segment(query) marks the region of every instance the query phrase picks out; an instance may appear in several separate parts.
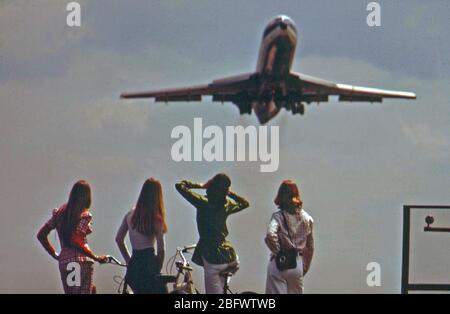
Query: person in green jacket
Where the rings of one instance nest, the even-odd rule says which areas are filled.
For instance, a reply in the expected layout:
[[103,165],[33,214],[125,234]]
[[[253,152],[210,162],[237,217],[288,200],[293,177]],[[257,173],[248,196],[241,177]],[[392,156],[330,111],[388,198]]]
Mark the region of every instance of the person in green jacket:
[[[184,180],[176,184],[177,191],[189,202],[197,209],[196,219],[199,239],[191,261],[204,268],[205,286],[205,290],[207,294],[219,294],[223,292],[224,278],[220,276],[220,272],[238,263],[238,258],[236,253],[230,242],[226,238],[229,234],[226,223],[228,216],[249,207],[248,201],[230,190],[231,180],[226,174],[221,173],[216,175],[205,184]],[[193,191],[193,189],[206,189],[206,195],[202,195]]]

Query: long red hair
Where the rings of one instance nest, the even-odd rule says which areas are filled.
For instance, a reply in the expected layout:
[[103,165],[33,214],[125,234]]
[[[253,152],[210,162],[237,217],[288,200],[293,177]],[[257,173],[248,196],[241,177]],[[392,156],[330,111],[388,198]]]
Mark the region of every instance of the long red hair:
[[72,188],[70,193],[69,198],[67,205],[62,214],[61,219],[61,227],[63,242],[68,246],[71,242],[71,238],[77,227],[79,223],[81,218],[81,214],[85,211],[89,210],[91,203],[91,190],[90,186],[86,180],[80,180],[75,183]]
[[167,233],[167,228],[164,205],[162,187],[160,182],[153,178],[148,178],[145,182],[141,190],[135,209],[134,213],[131,218],[131,224],[134,229],[143,234],[150,236],[156,233],[157,230],[161,230],[163,233]]
[[276,197],[274,203],[281,209],[285,209],[293,205],[297,207],[302,207],[303,203],[297,184],[292,180],[284,180],[280,186]]

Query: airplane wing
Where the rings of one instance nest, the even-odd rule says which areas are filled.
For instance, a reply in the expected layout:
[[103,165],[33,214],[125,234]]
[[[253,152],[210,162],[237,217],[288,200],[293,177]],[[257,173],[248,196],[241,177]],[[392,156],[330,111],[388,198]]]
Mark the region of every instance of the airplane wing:
[[416,99],[416,94],[409,92],[395,91],[364,87],[342,84],[329,81],[299,73],[291,73],[290,79],[288,85],[289,93],[295,94],[301,92],[301,100],[308,103],[313,102],[317,102],[328,101],[328,96],[332,95],[339,96],[339,101],[372,102],[381,102],[385,98]]
[[125,99],[134,98],[154,98],[156,102],[191,101],[201,101],[203,95],[213,96],[213,101],[234,101],[242,92],[255,89],[255,72],[214,80],[211,84],[188,87],[176,88],[134,93],[124,93],[120,96]]

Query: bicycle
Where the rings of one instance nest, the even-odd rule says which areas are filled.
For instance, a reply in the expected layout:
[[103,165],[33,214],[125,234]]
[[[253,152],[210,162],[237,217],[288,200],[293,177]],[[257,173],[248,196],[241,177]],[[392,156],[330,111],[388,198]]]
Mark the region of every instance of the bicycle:
[[[117,275],[113,277],[113,281],[119,285],[117,292],[120,294],[131,294],[134,292],[128,286],[127,282],[126,282],[125,278],[118,275]],[[169,282],[173,282],[177,279],[176,278],[175,276],[167,275],[158,275],[157,278],[161,281],[163,285],[167,285]],[[126,268],[127,266],[126,264],[122,263],[117,259],[113,256],[107,255],[107,262],[104,264],[111,264]]]
[[[114,275],[116,276],[113,276],[113,281],[119,285],[117,292],[120,294],[128,294],[133,293],[128,290],[128,286],[125,280],[125,278],[118,275]],[[127,266],[126,264],[122,263],[116,258],[114,256],[108,255],[107,256],[107,262],[104,264],[111,264],[122,267],[126,268]]]
[[[166,264],[166,273],[172,273],[174,265],[177,269],[177,274],[171,278],[167,276],[167,283],[173,283],[173,289],[169,294],[200,294],[194,283],[192,274],[193,270],[183,253],[190,253],[190,251],[196,248],[196,244],[193,245],[185,246],[182,248],[178,247],[175,254],[170,258]],[[231,291],[229,285],[232,277],[239,269],[239,263],[236,261],[229,265],[226,269],[220,272],[220,276],[224,278],[223,294],[236,294]],[[238,294],[257,294],[256,292],[250,291],[246,291]],[[182,260],[176,261],[177,256]],[[168,268],[170,263],[170,271]]]

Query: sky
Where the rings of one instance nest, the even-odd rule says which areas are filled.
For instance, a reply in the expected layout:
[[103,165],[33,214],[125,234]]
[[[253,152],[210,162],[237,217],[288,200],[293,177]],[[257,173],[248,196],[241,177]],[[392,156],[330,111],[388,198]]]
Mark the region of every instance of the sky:
[[[231,239],[240,258],[241,268],[230,284],[234,290],[264,291],[269,251],[263,241],[271,214],[277,210],[273,202],[279,184],[285,179],[294,179],[301,189],[305,208],[314,218],[315,254],[310,271],[305,279],[305,293],[400,293],[402,233],[402,205],[407,204],[450,204],[450,55],[448,1],[381,1],[381,27],[367,27],[366,0],[274,1],[213,1],[209,0],[127,1],[109,0],[81,1],[81,27],[66,26],[66,1],[48,0],[0,0],[0,231],[0,293],[62,293],[57,265],[37,243],[36,232],[51,215],[51,210],[66,201],[72,184],[79,179],[88,179],[93,189],[94,232],[88,239],[95,253],[121,256],[114,242],[115,233],[124,215],[136,202],[141,186],[147,177],[154,176],[163,183],[169,229],[167,236],[167,256],[172,255],[176,247],[197,242],[195,211],[174,189],[174,184],[183,178],[204,182],[218,172],[227,172],[232,180],[232,188],[250,201],[251,207],[227,220]],[[148,100],[119,100],[121,92],[208,83],[214,79],[254,71],[263,29],[273,16],[285,13],[295,21],[299,35],[293,70],[343,83],[416,92],[417,101],[388,100],[380,104],[330,102],[306,107],[306,116],[294,116],[284,111],[268,124],[280,127],[280,168],[274,173],[259,173],[259,162],[174,162],[169,154],[174,141],[170,136],[173,128],[182,124],[192,128],[195,117],[202,117],[204,126],[259,125],[255,116],[240,116],[235,105],[214,103],[206,98],[202,103],[156,104]],[[412,280],[419,282],[450,282],[448,239],[446,234],[425,234],[422,230],[426,214],[436,215],[436,225],[450,226],[450,213],[426,210],[414,213],[412,220]],[[117,288],[112,276],[122,274],[122,270],[106,264],[96,267],[95,278],[99,293],[114,293]],[[366,265],[375,261],[381,266],[381,287],[368,287]],[[203,292],[202,269],[195,266],[195,280]],[[57,245],[54,234],[49,238]]]

